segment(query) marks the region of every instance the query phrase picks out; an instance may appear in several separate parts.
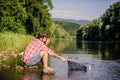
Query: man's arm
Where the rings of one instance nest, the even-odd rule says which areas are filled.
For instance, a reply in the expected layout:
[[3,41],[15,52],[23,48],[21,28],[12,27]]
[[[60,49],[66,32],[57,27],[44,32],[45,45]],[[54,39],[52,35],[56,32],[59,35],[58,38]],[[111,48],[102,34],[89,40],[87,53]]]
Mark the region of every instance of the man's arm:
[[[54,57],[59,59],[64,62],[68,60],[63,57],[57,54],[52,51],[51,51],[50,55]],[[50,42],[50,39],[47,39],[45,43],[46,47]]]
[[63,57],[53,52],[50,54],[50,55],[61,60],[61,61],[66,62],[68,60]]

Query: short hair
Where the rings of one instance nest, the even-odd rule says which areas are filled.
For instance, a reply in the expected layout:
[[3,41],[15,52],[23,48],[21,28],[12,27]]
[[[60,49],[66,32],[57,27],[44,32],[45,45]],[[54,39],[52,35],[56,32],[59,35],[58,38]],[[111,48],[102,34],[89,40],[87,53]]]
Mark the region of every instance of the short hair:
[[44,32],[40,32],[39,31],[38,36],[37,38],[46,37],[47,37],[46,33]]

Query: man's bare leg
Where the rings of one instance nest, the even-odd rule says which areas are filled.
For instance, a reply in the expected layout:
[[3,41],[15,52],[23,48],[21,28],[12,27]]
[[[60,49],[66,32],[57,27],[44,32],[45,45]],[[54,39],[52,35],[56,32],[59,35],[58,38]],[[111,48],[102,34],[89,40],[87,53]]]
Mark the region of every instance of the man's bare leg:
[[42,51],[41,53],[43,68],[44,66],[43,71],[43,73],[48,74],[54,74],[55,72],[53,71],[55,70],[49,67],[48,66],[48,53],[46,51]]
[[47,67],[48,67],[48,53],[45,51],[41,51],[42,63],[44,68]]

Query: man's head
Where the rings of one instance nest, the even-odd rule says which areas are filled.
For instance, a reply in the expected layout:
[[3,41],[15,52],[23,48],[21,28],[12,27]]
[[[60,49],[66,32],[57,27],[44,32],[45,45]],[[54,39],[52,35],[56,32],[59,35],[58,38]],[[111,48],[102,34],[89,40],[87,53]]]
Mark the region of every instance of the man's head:
[[47,37],[46,33],[44,32],[39,32],[38,34],[38,38]]
[[47,36],[45,32],[40,32],[39,31],[38,36],[37,38],[42,39],[43,42],[46,42],[47,38]]

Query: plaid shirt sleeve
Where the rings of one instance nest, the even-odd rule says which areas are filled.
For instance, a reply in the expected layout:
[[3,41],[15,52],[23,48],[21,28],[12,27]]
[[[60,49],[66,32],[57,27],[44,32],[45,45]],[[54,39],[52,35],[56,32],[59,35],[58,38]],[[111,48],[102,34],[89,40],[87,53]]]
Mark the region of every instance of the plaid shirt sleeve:
[[22,56],[21,60],[26,63],[27,62],[28,62],[31,57],[32,57],[36,54],[42,51],[45,51],[49,54],[51,54],[53,51],[44,44],[41,40],[37,39],[34,39],[36,40],[31,41],[26,48]]
[[51,54],[53,51],[49,48],[43,43],[41,43],[41,50],[44,51],[45,51],[49,54]]

